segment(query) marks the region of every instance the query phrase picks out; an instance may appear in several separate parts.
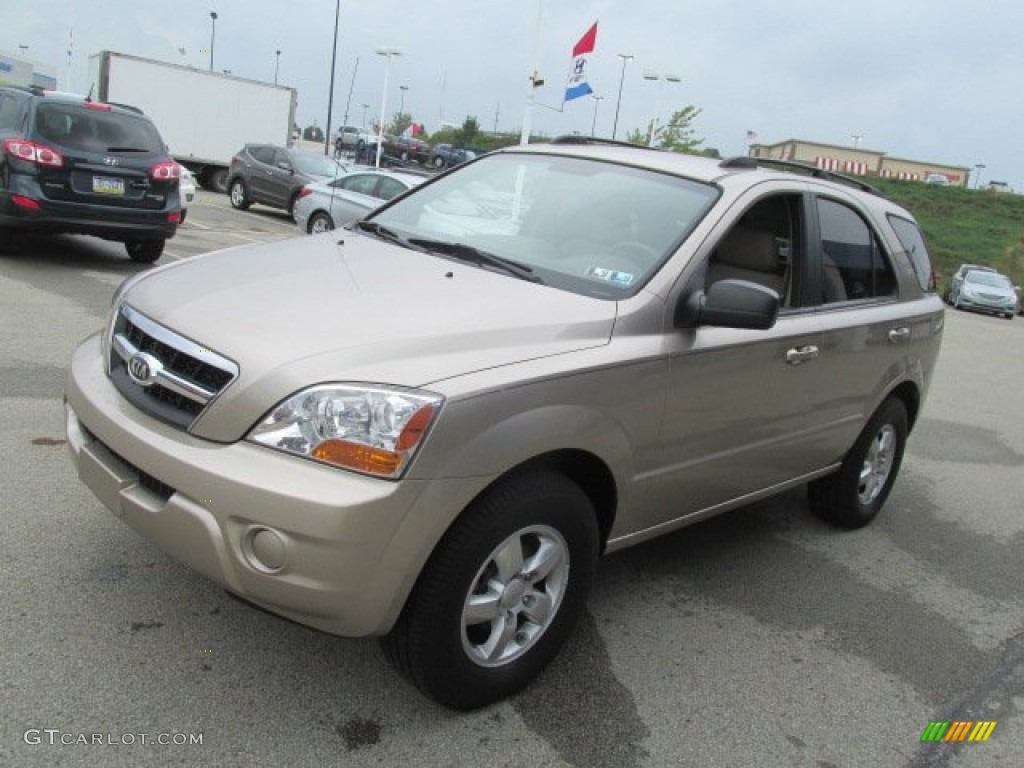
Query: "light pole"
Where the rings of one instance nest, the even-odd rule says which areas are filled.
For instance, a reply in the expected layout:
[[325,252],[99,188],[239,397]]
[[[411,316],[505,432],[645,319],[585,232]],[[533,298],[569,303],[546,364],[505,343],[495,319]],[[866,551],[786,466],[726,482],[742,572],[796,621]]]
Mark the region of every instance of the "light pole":
[[400,114],[404,114],[404,100],[406,91],[410,88],[406,85],[400,85]]
[[977,171],[975,183],[975,188],[978,189],[980,188],[981,171],[986,168],[986,164],[976,164],[975,167]]
[[274,82],[276,86],[278,83],[279,63],[280,61],[281,50],[279,49],[275,51],[276,56]]
[[858,149],[859,143],[863,138],[863,135],[857,134],[853,134],[851,138],[853,142],[853,147],[856,151]]
[[620,53],[616,55],[622,60],[622,67],[616,105],[615,117],[613,125],[613,132],[612,139],[615,140],[617,133],[617,127],[623,87],[625,71],[627,63],[635,59],[635,56]]
[[26,51],[30,48],[29,47],[28,45],[20,44],[18,46],[19,51],[21,55],[25,55]]
[[592,124],[591,137],[595,136],[598,107],[600,103],[605,97],[592,94],[590,95],[594,101],[594,109],[593,113]]
[[217,13],[213,11],[210,12],[211,24],[211,32],[210,55],[209,71],[213,72],[214,62],[215,29],[216,21],[218,17]]
[[652,147],[657,125],[660,121],[660,114],[662,93],[665,82],[680,83],[682,79],[674,75],[666,75],[662,76],[656,73],[650,72],[645,72],[642,77],[648,81],[654,81],[659,82],[654,115],[650,124],[648,140],[648,145]]
[[387,93],[389,80],[390,66],[392,57],[403,55],[400,50],[392,48],[379,48],[375,50],[377,54],[386,57],[386,61],[384,83],[382,91],[382,96],[376,155],[375,167],[379,169],[382,152],[384,127],[384,123],[386,112]]
[[362,121],[362,128],[365,132],[366,124],[366,117],[367,111],[370,105],[365,103],[364,102],[361,106],[363,110]]

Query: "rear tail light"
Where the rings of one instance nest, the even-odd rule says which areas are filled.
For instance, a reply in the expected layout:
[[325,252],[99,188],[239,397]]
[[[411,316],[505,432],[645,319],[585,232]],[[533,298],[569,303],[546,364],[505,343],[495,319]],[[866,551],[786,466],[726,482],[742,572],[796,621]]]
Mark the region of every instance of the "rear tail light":
[[312,194],[312,190],[307,186],[303,186],[305,187],[300,188],[296,194],[296,199],[302,198]]
[[40,210],[41,207],[38,201],[16,194],[11,196],[11,200],[15,205],[15,206],[29,210]]
[[102,111],[111,111],[111,105],[107,104],[90,101],[86,100],[88,101],[83,102],[85,107],[91,109]]
[[176,162],[161,162],[152,167],[150,175],[152,179],[157,180],[166,181],[180,178],[180,168]]
[[181,222],[181,211],[179,210],[177,211],[173,211],[168,213],[167,219],[169,223],[173,223],[178,224]]
[[4,153],[25,161],[51,167],[63,167],[63,158],[61,153],[44,145],[21,139],[9,138],[4,140],[3,145]]

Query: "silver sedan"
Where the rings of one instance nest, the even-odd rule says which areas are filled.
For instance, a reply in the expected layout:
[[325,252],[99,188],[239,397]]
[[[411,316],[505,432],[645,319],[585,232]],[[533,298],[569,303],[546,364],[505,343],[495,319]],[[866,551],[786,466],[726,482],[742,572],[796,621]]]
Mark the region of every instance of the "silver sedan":
[[294,217],[298,228],[309,234],[315,234],[339,227],[361,218],[387,201],[423,182],[428,176],[402,171],[361,170],[344,175],[329,182],[310,184],[302,189],[294,208]]

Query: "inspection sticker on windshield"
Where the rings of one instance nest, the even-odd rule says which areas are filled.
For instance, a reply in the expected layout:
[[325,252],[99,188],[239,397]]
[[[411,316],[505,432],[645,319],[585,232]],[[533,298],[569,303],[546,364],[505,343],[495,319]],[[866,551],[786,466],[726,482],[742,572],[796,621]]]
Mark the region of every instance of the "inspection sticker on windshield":
[[635,278],[634,274],[605,268],[590,266],[586,272],[586,276],[593,279],[611,283],[618,286],[625,287],[631,285]]

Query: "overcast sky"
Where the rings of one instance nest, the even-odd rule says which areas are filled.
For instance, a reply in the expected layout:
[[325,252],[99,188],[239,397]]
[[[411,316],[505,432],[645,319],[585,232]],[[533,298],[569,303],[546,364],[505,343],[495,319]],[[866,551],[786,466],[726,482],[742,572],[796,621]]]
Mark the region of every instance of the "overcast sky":
[[[622,67],[618,52],[637,57],[625,69],[617,137],[644,126],[660,103],[661,118],[690,103],[704,110],[695,124],[697,134],[726,155],[744,153],[746,131],[755,131],[762,144],[793,138],[843,145],[883,151],[897,157],[972,167],[984,163],[980,181],[1001,180],[1024,192],[1024,86],[1024,3],[1014,0],[704,0],[544,0],[539,70],[547,85],[536,90],[537,104],[560,106],[574,43],[598,20],[597,47],[588,65],[590,85],[603,101],[584,98],[568,102],[560,112],[539,106],[534,109],[533,128],[552,136],[575,131],[589,134],[597,106],[596,134],[611,137]],[[298,88],[300,125],[326,124],[335,0],[48,0],[38,4],[0,0],[0,48],[15,53],[26,44],[26,56],[55,67],[61,88],[88,89],[88,56],[104,49],[208,68],[212,10],[217,12],[214,66],[240,76],[273,81],[280,48],[279,82]],[[392,61],[387,118],[397,112],[404,84],[405,110],[432,132],[443,120],[460,123],[470,114],[487,130],[518,131],[522,123],[540,0],[342,0],[333,123],[362,124],[365,103],[368,124],[380,113],[385,59],[374,52],[384,45],[404,52]],[[681,84],[645,81],[645,72],[678,76]]]

